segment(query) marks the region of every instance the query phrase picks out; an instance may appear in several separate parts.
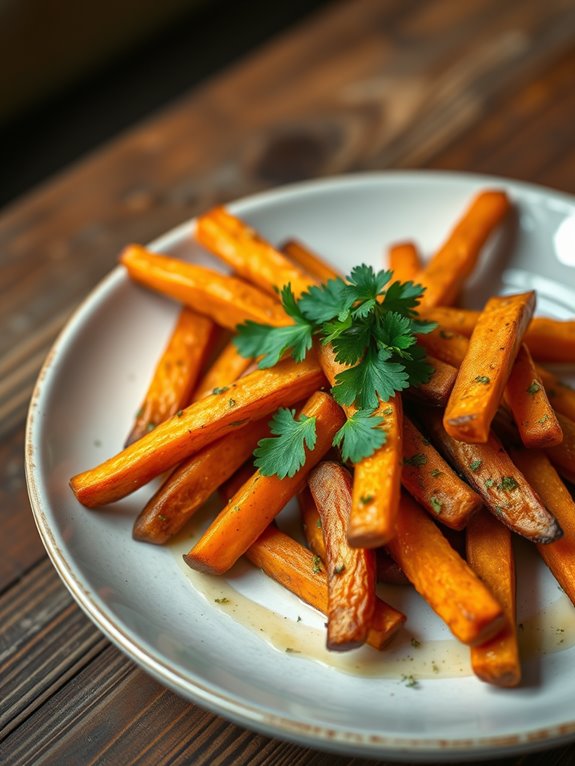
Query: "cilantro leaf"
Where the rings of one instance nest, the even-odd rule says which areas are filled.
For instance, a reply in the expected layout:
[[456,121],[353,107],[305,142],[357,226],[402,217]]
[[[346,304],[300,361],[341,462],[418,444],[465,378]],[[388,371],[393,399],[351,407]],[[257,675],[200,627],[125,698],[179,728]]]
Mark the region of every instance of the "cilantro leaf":
[[374,302],[385,286],[392,279],[393,272],[389,271],[380,271],[376,273],[372,267],[362,264],[353,268],[348,278],[347,290],[347,294],[353,297],[354,302],[370,301]]
[[371,455],[387,441],[387,433],[380,427],[385,418],[373,414],[373,410],[357,410],[335,434],[333,441],[334,446],[340,447],[342,458],[344,462],[349,460],[353,463],[357,463],[362,459]]
[[258,366],[263,369],[274,366],[288,350],[296,361],[303,361],[312,344],[314,327],[304,316],[301,311],[289,284],[283,287],[280,293],[283,306],[286,312],[294,321],[293,325],[274,327],[257,323],[249,320],[237,327],[237,335],[234,339],[234,343],[240,354],[247,358],[262,356]]
[[299,297],[299,306],[303,315],[310,321],[322,324],[337,317],[341,321],[346,320],[354,300],[353,296],[347,294],[347,286],[341,278],[335,278],[320,286],[312,286]]
[[425,349],[418,345],[410,347],[408,354],[402,357],[402,362],[409,377],[410,385],[417,386],[429,382],[435,371],[433,366],[428,362]]
[[387,311],[380,319],[378,335],[378,342],[381,348],[383,346],[396,350],[403,350],[408,348],[416,343],[416,339],[412,332],[411,319],[393,311]]
[[411,322],[412,328],[412,332],[419,334],[427,334],[435,330],[438,326],[436,322],[417,319],[412,319]]
[[303,465],[306,458],[305,446],[310,450],[314,449],[316,442],[316,418],[302,415],[295,419],[295,410],[286,408],[279,408],[269,423],[270,431],[277,436],[261,439],[254,453],[255,460],[254,464],[264,476],[276,475],[281,479],[294,476]]
[[409,387],[409,378],[403,364],[389,361],[392,352],[384,348],[376,352],[370,349],[358,364],[339,373],[336,377],[332,395],[339,404],[347,406],[354,404],[361,409],[374,409],[378,406],[379,400],[386,401],[393,396],[395,392]]
[[353,326],[345,330],[332,339],[332,344],[335,354],[335,360],[341,363],[351,365],[357,363],[364,354],[370,343],[371,335],[371,323],[367,322],[362,323],[356,322]]
[[391,284],[386,291],[382,305],[385,310],[390,311],[394,311],[412,317],[424,291],[424,287],[410,281],[403,283],[395,281]]
[[259,324],[252,321],[248,321],[237,327],[237,334],[233,341],[240,354],[246,358],[262,356],[258,366],[262,369],[273,367],[287,351],[291,351],[293,358],[302,362],[312,345],[313,327],[306,323],[277,327]]

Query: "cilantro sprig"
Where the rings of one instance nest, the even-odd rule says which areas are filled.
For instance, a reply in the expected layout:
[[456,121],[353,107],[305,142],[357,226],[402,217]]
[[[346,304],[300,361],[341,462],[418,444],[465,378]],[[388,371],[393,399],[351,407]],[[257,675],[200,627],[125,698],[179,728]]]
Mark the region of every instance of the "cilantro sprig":
[[[250,321],[238,326],[235,345],[243,357],[260,357],[259,368],[271,367],[288,353],[297,361],[302,361],[312,346],[315,336],[324,344],[331,343],[336,361],[347,366],[336,377],[331,394],[340,405],[357,407],[357,411],[336,435],[333,443],[341,448],[343,459],[356,462],[368,456],[385,443],[386,435],[382,418],[373,413],[381,401],[385,402],[397,392],[428,382],[433,370],[426,359],[425,350],[417,344],[416,334],[429,333],[436,324],[419,320],[416,311],[425,288],[412,282],[393,281],[393,271],[376,271],[363,263],[353,269],[347,279],[335,278],[319,286],[312,286],[296,300],[289,284],[280,291],[282,306],[294,324],[282,327],[274,327]],[[256,452],[261,469],[277,475],[284,470],[288,445],[297,455],[294,464],[300,467],[305,457],[303,434],[308,435],[316,422],[294,420],[293,413],[290,419],[284,414],[274,423],[276,438],[262,440]]]
[[286,408],[279,408],[269,423],[270,431],[277,436],[261,439],[254,453],[255,460],[254,464],[264,476],[276,475],[281,479],[287,477],[292,477],[303,465],[305,461],[305,446],[310,450],[314,449],[316,442],[316,417],[308,417],[302,414],[296,419],[295,410]]

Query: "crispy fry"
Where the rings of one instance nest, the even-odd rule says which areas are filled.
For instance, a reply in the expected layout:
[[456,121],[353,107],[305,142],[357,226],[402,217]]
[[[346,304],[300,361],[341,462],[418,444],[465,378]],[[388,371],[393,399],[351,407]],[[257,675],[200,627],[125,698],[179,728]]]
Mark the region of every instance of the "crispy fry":
[[462,441],[483,443],[487,441],[492,420],[498,408],[519,347],[535,306],[535,292],[529,292],[517,295],[491,298],[487,303],[479,319],[469,342],[469,349],[462,363],[445,412],[444,425],[450,435]]
[[[306,487],[298,496],[303,530],[308,545],[312,552],[318,556],[324,563],[326,559],[325,546],[321,520],[309,488]],[[409,582],[402,571],[387,553],[384,548],[375,549],[376,561],[377,582],[393,585],[405,585]]]
[[396,537],[388,543],[388,550],[417,590],[435,611],[446,623],[454,635],[465,644],[472,645],[483,643],[499,632],[505,623],[503,609],[492,594],[451,546],[434,523],[410,497],[402,494]]
[[419,273],[415,276],[414,281],[426,287],[420,306],[425,308],[451,304],[455,301],[465,281],[474,269],[483,246],[493,231],[505,218],[510,208],[510,202],[505,192],[498,190],[488,190],[477,195],[460,220],[456,225],[443,245]]
[[540,448],[549,447],[561,443],[563,435],[554,410],[549,401],[541,379],[536,369],[527,346],[523,343],[518,351],[517,356],[509,377],[505,394],[505,400],[512,413],[523,443],[527,448]]
[[449,527],[459,530],[465,526],[470,518],[483,504],[482,498],[460,479],[432,445],[419,431],[408,417],[403,418],[403,462],[401,480],[404,487],[422,506],[430,515]]
[[133,280],[182,302],[198,312],[211,318],[218,324],[228,329],[235,330],[236,326],[248,320],[278,326],[290,324],[290,320],[279,303],[268,295],[242,280],[222,274],[200,266],[167,256],[153,254],[138,245],[130,245],[123,250],[119,259]]
[[121,452],[98,466],[73,477],[70,484],[78,500],[84,505],[92,508],[119,500],[208,444],[252,420],[261,419],[279,407],[293,405],[323,385],[323,375],[314,356],[310,354],[302,364],[287,359],[271,369],[257,371],[237,382],[228,391],[207,397],[191,405]]
[[563,433],[563,441],[558,445],[547,449],[547,454],[554,466],[564,479],[575,485],[575,422],[560,414],[556,414]]
[[548,397],[554,409],[572,421],[575,421],[575,390],[569,385],[544,368],[537,367],[537,371],[544,385]]
[[158,544],[163,544],[180,531],[211,495],[226,480],[249,458],[256,447],[259,440],[269,435],[266,419],[247,425],[208,445],[177,467],[148,502],[135,521],[133,535],[135,539]]
[[290,283],[296,297],[315,281],[287,259],[284,255],[263,239],[256,231],[221,207],[217,207],[200,216],[196,223],[196,240],[225,262],[240,275],[276,297],[277,290]]
[[[371,456],[360,461],[355,467],[352,508],[348,528],[348,541],[353,547],[364,548],[375,548],[385,544],[394,534],[399,501],[401,472],[402,448],[401,442],[402,432],[402,408],[400,395],[396,394],[393,398],[379,406],[375,414],[384,418],[381,427],[385,429],[387,436],[385,444]],[[331,344],[320,345],[319,354],[320,362],[328,380],[333,386],[336,375],[346,367],[336,361]],[[356,410],[354,406],[345,408],[347,417],[352,417]]]
[[[544,317],[533,317],[525,334],[524,341],[535,359],[540,362],[569,363],[575,363],[575,320],[560,320]],[[421,311],[422,318],[436,322],[447,331],[452,331],[470,337],[481,312],[466,309],[438,306]]]
[[457,368],[440,360],[428,355],[427,360],[434,370],[433,374],[428,382],[415,386],[408,390],[409,396],[432,406],[445,407],[448,401],[457,377]]
[[422,267],[421,258],[416,244],[410,241],[393,243],[389,248],[388,253],[388,268],[394,272],[394,281],[406,282],[415,280]]
[[571,601],[575,604],[575,502],[546,455],[542,450],[517,449],[512,451],[512,457],[529,482],[542,498],[546,505],[555,515],[562,527],[564,534],[562,538],[549,545],[538,545],[537,550]]
[[431,411],[422,412],[421,417],[435,445],[447,456],[454,467],[482,497],[489,510],[503,523],[518,534],[534,542],[549,543],[559,538],[562,534],[560,526],[514,464],[496,436],[492,432],[486,444],[471,444],[459,441],[447,434],[442,424],[440,415]]
[[[256,566],[260,567],[264,572],[307,603],[327,615],[328,607],[328,591],[325,570],[318,564],[316,556],[310,551],[272,525],[270,525],[246,552],[246,557]],[[405,621],[404,615],[377,597],[371,623],[366,642],[376,649],[381,649],[402,626]]]
[[341,276],[340,272],[298,240],[290,239],[284,243],[280,249],[287,256],[299,267],[305,272],[313,277],[322,283],[334,278]]
[[213,574],[224,574],[259,536],[290,499],[300,491],[308,474],[330,448],[333,437],[345,420],[342,410],[329,395],[318,391],[308,400],[301,413],[308,417],[316,417],[316,445],[312,451],[306,450],[306,462],[293,477],[280,479],[276,476],[264,476],[258,471],[237,491],[196,544],[184,557],[189,566],[197,570]]
[[240,378],[250,365],[252,360],[241,356],[232,341],[229,341],[222,350],[199,382],[193,396],[193,401],[197,401],[207,395],[214,393],[215,389],[225,388]]
[[180,312],[165,349],[156,366],[148,389],[136,416],[133,426],[125,443],[125,447],[134,442],[153,429],[159,424],[189,404],[193,390],[214,335],[214,326],[211,320],[197,314],[185,306]]
[[507,620],[502,631],[485,643],[471,647],[471,663],[475,674],[484,682],[503,687],[514,687],[521,681],[521,669],[518,649],[516,619],[515,586],[515,564],[510,531],[486,511],[482,511],[471,519],[467,528],[467,560],[470,566],[490,590],[503,607]]
[[323,461],[311,473],[307,482],[320,516],[325,544],[325,560],[328,582],[328,606],[327,647],[332,650],[345,651],[361,645],[366,640],[375,604],[375,555],[373,551],[350,547],[347,541],[347,530],[352,501],[352,480],[348,471],[338,463]]
[[231,477],[223,482],[222,483],[219,488],[219,495],[227,502],[252,476],[256,470],[252,458],[249,458],[243,465],[239,467]]

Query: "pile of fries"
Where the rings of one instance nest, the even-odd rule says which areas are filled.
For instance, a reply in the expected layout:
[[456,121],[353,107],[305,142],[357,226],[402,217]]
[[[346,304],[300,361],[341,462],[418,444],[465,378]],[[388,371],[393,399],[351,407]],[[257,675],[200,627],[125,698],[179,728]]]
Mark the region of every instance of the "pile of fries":
[[[131,245],[120,256],[131,278],[184,304],[123,451],[98,466],[73,477],[70,484],[78,500],[90,509],[117,501],[165,472],[170,473],[135,521],[134,538],[161,545],[178,533],[217,489],[225,505],[184,559],[193,569],[223,575],[242,555],[310,605],[327,614],[327,646],[334,650],[348,650],[366,642],[380,650],[401,627],[407,617],[377,597],[376,582],[411,583],[461,641],[470,646],[472,667],[479,679],[501,686],[516,686],[521,678],[515,614],[515,571],[511,533],[530,539],[563,589],[575,604],[575,503],[562,480],[575,483],[575,392],[539,363],[575,363],[575,322],[533,317],[534,292],[490,298],[481,313],[453,307],[489,236],[505,220],[511,205],[505,191],[487,190],[476,196],[441,248],[423,265],[417,247],[408,241],[391,246],[388,256],[395,280],[416,282],[426,288],[418,310],[420,318],[438,322],[434,331],[418,337],[435,372],[428,383],[397,394],[377,408],[387,440],[375,453],[352,466],[343,465],[332,445],[333,437],[355,410],[340,407],[327,391],[342,368],[329,344],[318,344],[301,363],[287,357],[268,370],[239,355],[229,336],[247,319],[280,327],[291,323],[278,299],[279,288],[290,283],[295,295],[339,275],[331,266],[300,243],[291,240],[278,250],[221,207],[198,218],[196,240],[232,268],[233,277]],[[269,436],[268,420],[279,407],[297,407],[303,415],[315,418],[317,438],[296,474],[282,478],[253,469],[252,453],[262,438]],[[273,519],[293,497],[298,497],[308,548],[277,529]],[[221,351],[209,359],[216,343]]]

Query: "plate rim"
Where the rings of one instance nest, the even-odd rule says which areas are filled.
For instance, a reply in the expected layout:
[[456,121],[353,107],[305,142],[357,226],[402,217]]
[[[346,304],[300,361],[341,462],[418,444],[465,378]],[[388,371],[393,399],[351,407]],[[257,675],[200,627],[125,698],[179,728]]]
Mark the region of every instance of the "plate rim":
[[[52,564],[72,597],[86,615],[115,646],[161,683],[196,704],[239,725],[269,736],[340,754],[385,758],[401,761],[472,760],[494,756],[506,756],[546,749],[573,741],[575,737],[575,719],[548,727],[528,730],[521,735],[447,739],[393,737],[386,735],[374,736],[309,724],[283,715],[272,714],[249,702],[241,702],[198,680],[192,680],[152,651],[131,631],[126,629],[95,600],[76,576],[74,567],[57,544],[44,510],[40,477],[36,475],[36,463],[41,427],[38,423],[41,405],[53,365],[99,301],[129,280],[123,269],[117,265],[94,286],[70,315],[49,351],[36,380],[27,415],[25,434],[25,471],[28,494],[36,526]],[[575,197],[545,186],[492,175],[452,171],[410,169],[398,171],[371,171],[304,181],[259,192],[224,204],[232,211],[240,208],[245,215],[251,208],[307,194],[326,192],[334,188],[402,183],[415,181],[488,185],[553,197],[575,209]],[[168,248],[193,230],[197,215],[168,230],[146,246],[153,250]]]

